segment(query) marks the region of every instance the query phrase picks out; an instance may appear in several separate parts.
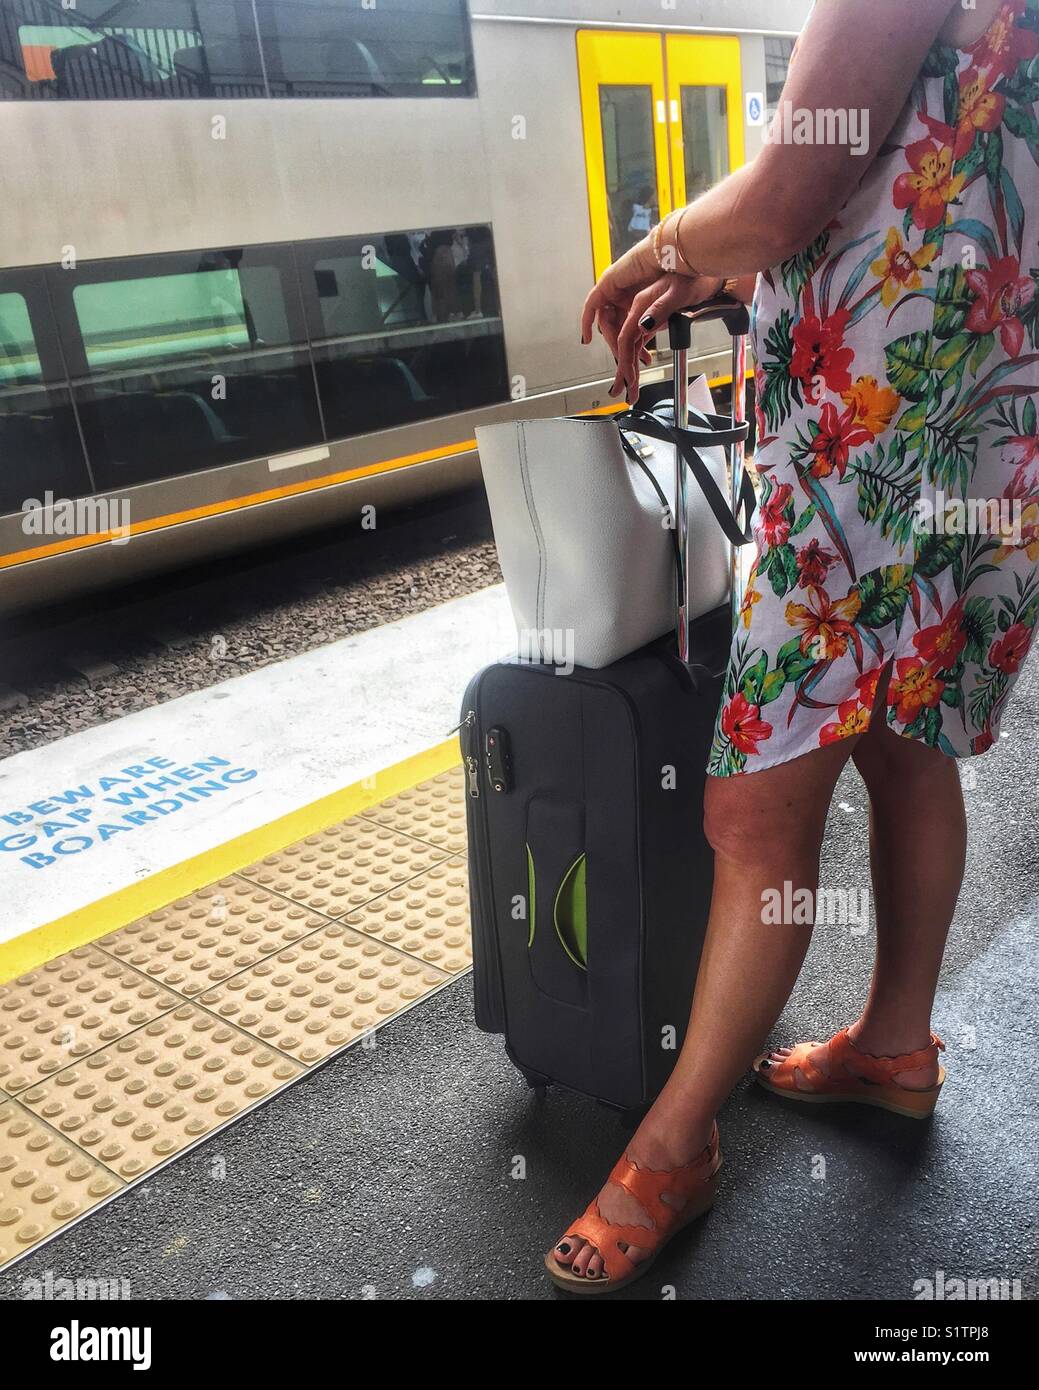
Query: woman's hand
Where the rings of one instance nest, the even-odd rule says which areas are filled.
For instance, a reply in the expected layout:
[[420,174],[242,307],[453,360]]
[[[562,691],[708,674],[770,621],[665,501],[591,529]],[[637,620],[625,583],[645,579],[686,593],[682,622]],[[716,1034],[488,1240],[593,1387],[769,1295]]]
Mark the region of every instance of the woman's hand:
[[596,322],[617,362],[617,372],[609,394],[616,395],[624,388],[628,404],[635,404],[639,391],[639,364],[652,361],[644,343],[675,312],[705,301],[720,292],[724,281],[719,277],[694,276],[662,272],[656,262],[651,237],[647,237],[606,269],[586,299],[582,315],[581,334],[583,343],[588,344]]

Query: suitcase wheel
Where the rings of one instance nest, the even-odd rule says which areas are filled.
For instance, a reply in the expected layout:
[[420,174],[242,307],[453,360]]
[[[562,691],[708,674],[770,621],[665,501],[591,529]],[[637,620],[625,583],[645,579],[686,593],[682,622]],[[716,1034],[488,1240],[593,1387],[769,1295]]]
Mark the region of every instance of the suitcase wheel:
[[520,1071],[529,1086],[535,1093],[536,1097],[539,1101],[545,1098],[550,1081],[542,1074],[520,1067]]

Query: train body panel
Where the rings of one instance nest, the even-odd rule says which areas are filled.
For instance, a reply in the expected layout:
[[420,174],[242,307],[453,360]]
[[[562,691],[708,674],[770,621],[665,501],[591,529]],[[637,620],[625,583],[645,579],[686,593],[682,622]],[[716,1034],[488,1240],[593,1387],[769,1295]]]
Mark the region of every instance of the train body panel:
[[[0,482],[0,612],[239,546],[478,480],[474,428],[493,419],[608,409],[612,362],[604,343],[578,346],[576,316],[598,268],[639,236],[642,223],[757,151],[762,127],[742,108],[746,93],[774,91],[809,0],[733,0],[660,6],[659,0],[624,0],[607,19],[599,0],[519,2],[474,0],[467,39],[470,58],[434,63],[429,87],[339,85],[282,82],[295,52],[264,48],[263,85],[207,91],[196,80],[202,52],[225,53],[206,31],[99,31],[6,27],[3,73],[25,66],[23,85],[0,102],[7,215],[0,236],[0,444],[10,464]],[[85,83],[111,44],[121,65],[132,46],[134,80],[121,75],[114,95],[40,100],[74,64],[40,38],[70,45]],[[131,540],[96,530],[66,536],[56,518],[65,500],[88,497],[126,510]],[[726,339],[715,324],[695,338],[699,368],[715,379],[727,377]],[[54,18],[51,0],[0,0],[3,13]],[[163,81],[141,88],[140,70],[154,59]],[[670,357],[660,353],[647,378],[666,376]],[[120,99],[145,90],[165,99]]]

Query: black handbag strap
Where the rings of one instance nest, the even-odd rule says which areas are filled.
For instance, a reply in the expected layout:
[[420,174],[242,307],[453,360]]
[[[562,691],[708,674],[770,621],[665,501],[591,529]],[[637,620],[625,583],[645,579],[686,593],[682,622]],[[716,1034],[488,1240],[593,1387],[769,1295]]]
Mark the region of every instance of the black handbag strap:
[[[704,430],[679,429],[654,414],[632,410],[615,417],[629,457],[635,457],[636,451],[628,447],[624,438],[624,431],[628,430],[670,443],[676,448],[693,475],[715,518],[731,544],[741,546],[753,542],[752,519],[757,502],[753,486],[746,469],[742,470],[736,515],[731,511],[725,498],[697,450],[697,446],[708,447],[719,446],[726,442],[740,442],[746,438],[750,425],[746,422],[735,428],[722,417],[705,414],[697,416],[709,422],[718,420],[724,428]],[[649,470],[638,460],[648,475]]]
[[621,429],[620,436],[622,447],[632,461],[640,468],[655,491],[661,503],[664,515],[669,518],[671,523],[668,527],[674,557],[678,587],[678,593],[682,592],[683,578],[681,558],[671,507],[666,495],[657,478]]

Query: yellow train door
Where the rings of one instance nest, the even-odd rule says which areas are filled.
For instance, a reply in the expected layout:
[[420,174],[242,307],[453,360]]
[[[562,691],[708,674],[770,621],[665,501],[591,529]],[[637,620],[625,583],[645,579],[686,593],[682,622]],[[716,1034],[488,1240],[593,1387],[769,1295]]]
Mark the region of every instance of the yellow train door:
[[692,200],[744,163],[744,126],[739,39],[734,37],[671,35],[665,37],[665,67],[667,84],[673,206],[680,206]]
[[734,37],[582,30],[576,36],[595,276],[639,239],[661,218],[745,161],[739,40]]

